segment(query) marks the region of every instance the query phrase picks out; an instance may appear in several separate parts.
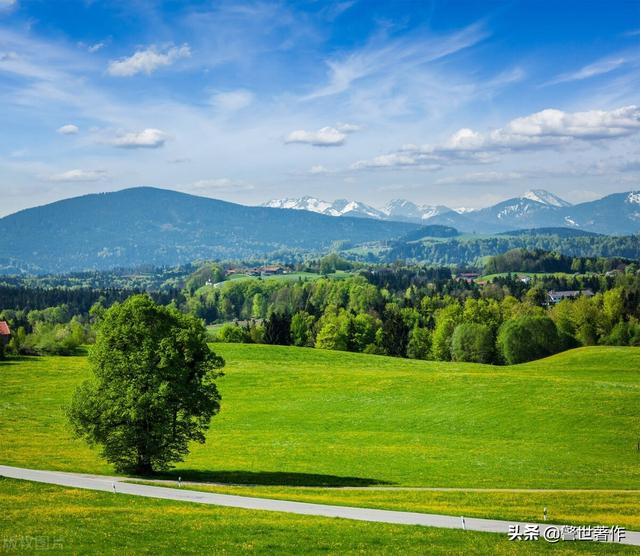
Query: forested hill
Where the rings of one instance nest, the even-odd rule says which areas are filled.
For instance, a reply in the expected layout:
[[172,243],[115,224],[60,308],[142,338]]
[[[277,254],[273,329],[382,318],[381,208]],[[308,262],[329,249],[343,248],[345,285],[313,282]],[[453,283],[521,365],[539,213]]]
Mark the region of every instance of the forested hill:
[[0,266],[11,261],[13,267],[52,272],[66,272],[87,269],[106,269],[116,267],[130,267],[142,264],[165,265],[177,264],[199,259],[242,259],[264,256],[279,250],[325,251],[337,242],[357,243],[398,238],[417,228],[414,224],[354,218],[335,218],[310,212],[246,206],[160,189],[144,187],[78,197],[22,211],[0,219]]
[[373,262],[391,262],[400,260],[441,265],[456,264],[473,264],[481,266],[483,257],[498,255],[514,249],[539,250],[558,253],[573,257],[615,257],[636,260],[640,260],[640,235],[620,236],[608,236],[561,229],[545,229],[489,236],[463,236],[444,239],[425,238],[421,241],[411,242],[400,240],[389,242],[375,254],[366,254],[356,257]]

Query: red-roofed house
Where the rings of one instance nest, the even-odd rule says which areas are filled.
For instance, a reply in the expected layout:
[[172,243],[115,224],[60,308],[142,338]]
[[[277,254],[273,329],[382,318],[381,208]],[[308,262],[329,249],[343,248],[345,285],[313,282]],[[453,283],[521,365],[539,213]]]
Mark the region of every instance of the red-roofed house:
[[0,342],[1,342],[6,345],[10,339],[11,335],[10,329],[8,323],[5,321],[0,321]]

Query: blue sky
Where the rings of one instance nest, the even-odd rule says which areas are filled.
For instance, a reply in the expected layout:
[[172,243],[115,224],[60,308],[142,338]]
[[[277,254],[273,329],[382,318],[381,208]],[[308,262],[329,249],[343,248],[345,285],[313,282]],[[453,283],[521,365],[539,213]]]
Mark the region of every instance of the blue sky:
[[140,185],[153,185],[254,205],[272,198],[312,195],[329,200],[346,197],[380,206],[394,198],[406,198],[419,203],[478,207],[521,193],[530,188],[547,188],[575,203],[640,186],[640,3],[631,1],[494,2],[394,1],[283,2],[0,0],[0,215],[61,198]]

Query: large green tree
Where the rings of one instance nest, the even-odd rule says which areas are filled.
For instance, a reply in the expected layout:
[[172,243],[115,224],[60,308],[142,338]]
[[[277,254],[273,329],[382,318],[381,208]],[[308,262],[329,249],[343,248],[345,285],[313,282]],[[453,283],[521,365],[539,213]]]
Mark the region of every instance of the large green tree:
[[559,351],[562,346],[556,325],[548,316],[526,316],[521,318],[511,319],[503,324],[497,337],[497,346],[506,363],[511,364],[517,364],[549,356]]
[[495,341],[491,328],[487,325],[474,322],[466,322],[457,326],[452,334],[451,348],[452,360],[457,361],[483,363],[489,363],[493,362],[495,349],[494,348]]
[[79,386],[74,395],[68,414],[76,434],[101,447],[102,455],[120,471],[147,473],[168,468],[172,462],[181,461],[188,452],[189,441],[204,442],[211,418],[220,410],[220,398],[215,382],[225,362],[208,348],[205,328],[200,320],[171,308],[158,305],[145,295],[137,295],[106,310],[99,327],[95,346],[91,350],[89,359],[94,376]]

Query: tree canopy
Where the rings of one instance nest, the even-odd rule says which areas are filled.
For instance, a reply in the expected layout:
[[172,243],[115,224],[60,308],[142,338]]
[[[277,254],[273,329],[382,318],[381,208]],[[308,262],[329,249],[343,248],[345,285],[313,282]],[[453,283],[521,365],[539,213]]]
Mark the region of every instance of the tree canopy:
[[182,460],[187,453],[190,441],[203,443],[211,418],[219,412],[221,399],[215,383],[225,362],[207,347],[206,330],[200,320],[171,308],[158,305],[147,295],[137,295],[108,309],[99,325],[95,346],[90,351],[90,361],[93,378],[84,382],[75,392],[68,414],[76,434],[101,447],[102,455],[120,471],[147,473],[168,468],[171,463]]

